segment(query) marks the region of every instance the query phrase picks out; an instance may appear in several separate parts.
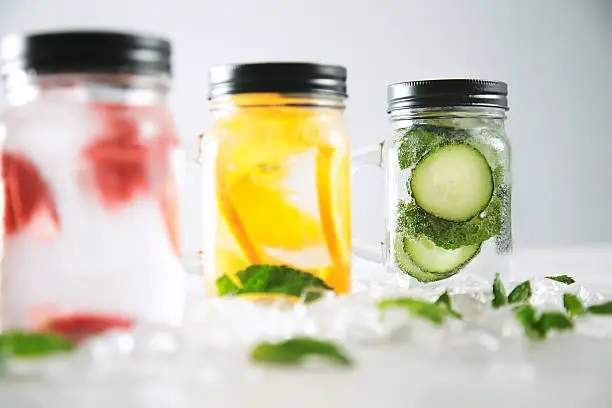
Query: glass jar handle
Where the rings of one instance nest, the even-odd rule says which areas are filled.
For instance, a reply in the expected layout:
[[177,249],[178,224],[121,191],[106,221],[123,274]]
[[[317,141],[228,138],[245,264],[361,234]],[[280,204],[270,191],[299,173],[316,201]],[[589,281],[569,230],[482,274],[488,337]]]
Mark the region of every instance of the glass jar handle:
[[201,134],[196,135],[196,142],[195,149],[191,148],[187,149],[187,159],[190,163],[195,164],[201,164],[202,148],[202,140],[204,136],[204,133],[199,133]]
[[[193,166],[193,168],[200,168],[202,161],[202,141],[204,134],[202,133],[195,136],[195,144],[191,137],[187,143],[183,142],[181,146],[183,165],[183,171],[187,174],[189,169],[188,166]],[[200,249],[196,251],[183,252],[181,259],[184,272],[190,275],[201,275],[202,259],[202,251]],[[186,190],[185,182],[187,178],[185,173],[182,188]],[[190,208],[188,218],[192,217]],[[200,208],[196,207],[195,211],[200,211]],[[200,185],[201,181],[198,181],[198,185]],[[185,211],[184,207],[181,211]]]
[[[351,179],[353,179],[358,171],[367,167],[374,167],[384,171],[383,158],[383,142],[359,149],[358,149],[351,154]],[[384,247],[384,243],[372,244],[368,244],[359,240],[353,239],[353,246],[352,250],[355,255],[367,260],[379,263],[383,263],[384,255],[383,256]]]

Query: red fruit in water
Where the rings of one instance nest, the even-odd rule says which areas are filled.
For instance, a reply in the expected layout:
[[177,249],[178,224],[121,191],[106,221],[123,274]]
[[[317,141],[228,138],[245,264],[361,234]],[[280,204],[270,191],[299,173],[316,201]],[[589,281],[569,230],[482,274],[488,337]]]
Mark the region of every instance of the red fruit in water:
[[[139,107],[116,104],[98,104],[93,107],[102,118],[104,133],[96,138],[93,143],[83,150],[82,155],[89,167],[95,188],[105,206],[112,209],[130,201],[139,194],[150,194],[157,197],[168,235],[174,250],[177,254],[180,252],[178,194],[170,163],[170,151],[179,144],[171,119],[162,107]],[[138,121],[147,118],[161,126],[162,130],[158,136],[150,139],[145,142],[139,132]]]
[[119,105],[101,105],[98,111],[101,113],[104,123],[104,133],[95,139],[93,143],[83,150],[82,155],[91,166],[91,171],[93,182],[100,197],[106,207],[116,207],[133,199],[139,193],[146,192],[150,189],[149,170],[150,149],[140,141],[139,133],[136,121],[130,117],[130,108]]
[[110,330],[129,330],[133,325],[133,320],[124,317],[94,314],[72,314],[70,315],[60,316],[47,320],[43,327],[43,331],[54,333],[74,342],[79,342],[91,336],[98,335]]
[[36,166],[24,155],[5,151],[2,155],[2,175],[4,183],[5,203],[4,226],[7,237],[15,234],[31,224],[36,218],[40,217],[50,221],[54,230],[59,229],[60,221],[49,186],[42,177]]
[[[150,194],[157,197],[168,235],[174,251],[178,254],[180,250],[179,231],[178,193],[172,173],[170,158],[170,151],[178,145],[178,139],[170,118],[162,107],[139,107],[116,104],[98,104],[93,107],[102,118],[104,133],[96,138],[93,143],[83,150],[82,156],[87,164],[96,190],[104,205],[111,209],[127,203],[140,194]],[[162,127],[158,136],[145,141],[140,133],[139,122],[148,118]]]

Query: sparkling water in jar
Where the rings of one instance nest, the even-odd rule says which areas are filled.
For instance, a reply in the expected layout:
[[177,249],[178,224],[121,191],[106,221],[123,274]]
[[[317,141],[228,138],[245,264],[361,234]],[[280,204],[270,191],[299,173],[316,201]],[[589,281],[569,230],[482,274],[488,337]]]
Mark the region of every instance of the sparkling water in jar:
[[408,274],[420,282],[427,283],[442,281],[456,275],[472,274],[490,280],[498,273],[507,278],[512,249],[510,147],[504,125],[507,108],[507,84],[500,82],[465,79],[403,82],[390,85],[388,89],[388,109],[393,131],[384,143],[357,153],[356,162],[367,165],[375,165],[385,169],[387,178],[386,207],[387,238],[382,252],[361,244],[356,245],[358,254],[373,260],[384,260],[389,270]]
[[6,144],[1,158],[5,197],[4,237],[5,250],[2,262],[2,317],[5,328],[67,328],[84,323],[85,327],[128,326],[136,319],[169,324],[180,324],[184,298],[183,275],[180,260],[178,190],[178,137],[171,114],[166,105],[166,96],[170,86],[171,44],[163,39],[126,33],[104,32],[53,32],[26,36],[7,36],[2,43],[2,73],[5,95],[1,119],[6,129]]
[[346,71],[343,67],[305,63],[256,63],[214,67],[210,72],[210,98],[214,121],[208,132],[201,138],[201,157],[203,180],[203,271],[206,295],[218,296],[217,280],[224,275],[234,278],[235,273],[253,265],[285,265],[317,276],[338,293],[348,292],[350,288],[350,203],[349,138],[343,117],[344,103],[346,96]]

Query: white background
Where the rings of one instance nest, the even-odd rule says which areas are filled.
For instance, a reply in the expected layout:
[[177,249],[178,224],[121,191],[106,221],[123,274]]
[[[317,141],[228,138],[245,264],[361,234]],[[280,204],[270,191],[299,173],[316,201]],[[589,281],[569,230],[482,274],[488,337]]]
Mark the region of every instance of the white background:
[[[385,110],[386,84],[397,81],[451,77],[472,77],[508,81],[510,105],[508,129],[513,145],[514,181],[513,219],[516,248],[528,248],[612,241],[612,125],[612,1],[600,0],[409,1],[405,0],[167,0],[0,0],[0,34],[37,30],[93,27],[141,30],[170,37],[175,47],[175,84],[171,102],[185,144],[193,150],[194,136],[209,126],[206,77],[207,68],[221,63],[275,60],[301,60],[343,64],[349,69],[349,97],[347,115],[355,148],[376,142],[389,133]],[[354,234],[361,238],[379,239],[383,236],[382,217],[371,215],[382,212],[381,178],[373,172],[362,174],[353,194]],[[184,250],[197,250],[200,241],[198,175],[196,166],[189,166],[187,176],[183,223]]]

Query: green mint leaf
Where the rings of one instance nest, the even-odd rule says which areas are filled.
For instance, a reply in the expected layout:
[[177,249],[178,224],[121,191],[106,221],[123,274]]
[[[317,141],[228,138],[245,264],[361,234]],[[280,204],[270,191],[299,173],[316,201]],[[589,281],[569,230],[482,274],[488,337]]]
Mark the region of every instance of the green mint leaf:
[[398,162],[401,170],[408,169],[417,163],[427,152],[440,143],[440,138],[434,135],[434,133],[420,129],[413,128],[406,131],[399,142],[398,153]]
[[503,283],[500,278],[500,274],[496,273],[493,284],[493,295],[492,306],[495,308],[499,308],[503,306],[507,303],[507,298],[505,289]]
[[11,357],[22,358],[29,358],[40,357],[52,354],[66,352],[73,350],[75,345],[62,337],[54,334],[30,332],[11,331],[0,334],[0,353],[5,354]]
[[[241,287],[238,287],[225,275],[217,280],[217,287],[221,296],[254,293],[282,294],[291,296],[300,297],[307,289],[314,288],[325,290],[333,290],[323,280],[309,273],[298,270],[287,266],[265,265],[253,265],[235,274],[241,283]],[[312,295],[314,296],[306,296],[306,301],[314,301],[322,296]]]
[[422,235],[427,237],[438,246],[445,249],[456,249],[460,247],[479,244],[492,237],[500,235],[502,224],[502,205],[499,197],[494,195],[485,211],[480,215],[469,221],[462,223],[440,219],[428,213],[413,202],[399,201],[397,209],[397,223],[396,228],[398,235],[416,237]]
[[584,314],[584,305],[577,296],[569,293],[564,293],[563,298],[563,304],[565,309],[569,314],[571,316],[578,316]]
[[445,303],[430,303],[423,300],[404,297],[401,298],[389,299],[379,302],[378,307],[383,312],[389,308],[402,308],[408,311],[413,316],[428,320],[437,325],[441,325],[448,316],[457,317]]
[[602,304],[589,306],[586,311],[591,314],[602,315],[612,315],[612,301],[607,302]]
[[539,340],[543,339],[542,334],[538,327],[537,313],[534,307],[530,305],[524,305],[517,308],[515,314],[516,318],[522,326],[526,335],[530,338],[534,340]]
[[563,313],[555,311],[542,313],[538,321],[538,327],[541,332],[544,333],[544,338],[547,336],[548,332],[554,329],[558,331],[573,329],[574,325],[570,317]]
[[530,281],[525,281],[517,286],[512,290],[508,296],[508,303],[510,304],[523,303],[529,301],[532,295],[532,290],[531,286]]
[[227,275],[223,275],[217,279],[216,284],[219,297],[220,296],[224,296],[236,294],[239,288]]
[[469,139],[470,134],[467,130],[459,128],[451,120],[447,123],[437,118],[434,123],[427,124],[421,123],[412,126],[402,134],[398,140],[398,163],[401,170],[408,169],[414,165],[425,155],[432,149],[438,147],[452,143],[462,143]]
[[309,357],[319,357],[325,359],[330,362],[343,366],[351,366],[353,362],[340,347],[333,343],[328,341],[323,341],[306,337],[299,337],[276,343],[262,342],[255,346],[251,352],[251,358],[255,361],[261,363],[281,365],[298,365]]
[[440,305],[444,305],[448,310],[453,317],[460,319],[463,317],[460,313],[453,309],[451,299],[448,293],[449,292],[444,291],[446,292],[442,293],[435,303]]
[[571,284],[575,283],[575,280],[571,277],[567,275],[561,275],[557,276],[547,276],[546,278],[551,280],[563,283],[567,285],[571,285]]
[[547,338],[548,334],[551,330],[555,330],[559,331],[572,329],[574,325],[570,317],[563,313],[554,311],[542,313],[538,318],[536,309],[530,305],[524,305],[516,308],[515,316],[523,327],[526,335],[533,340],[543,340]]

